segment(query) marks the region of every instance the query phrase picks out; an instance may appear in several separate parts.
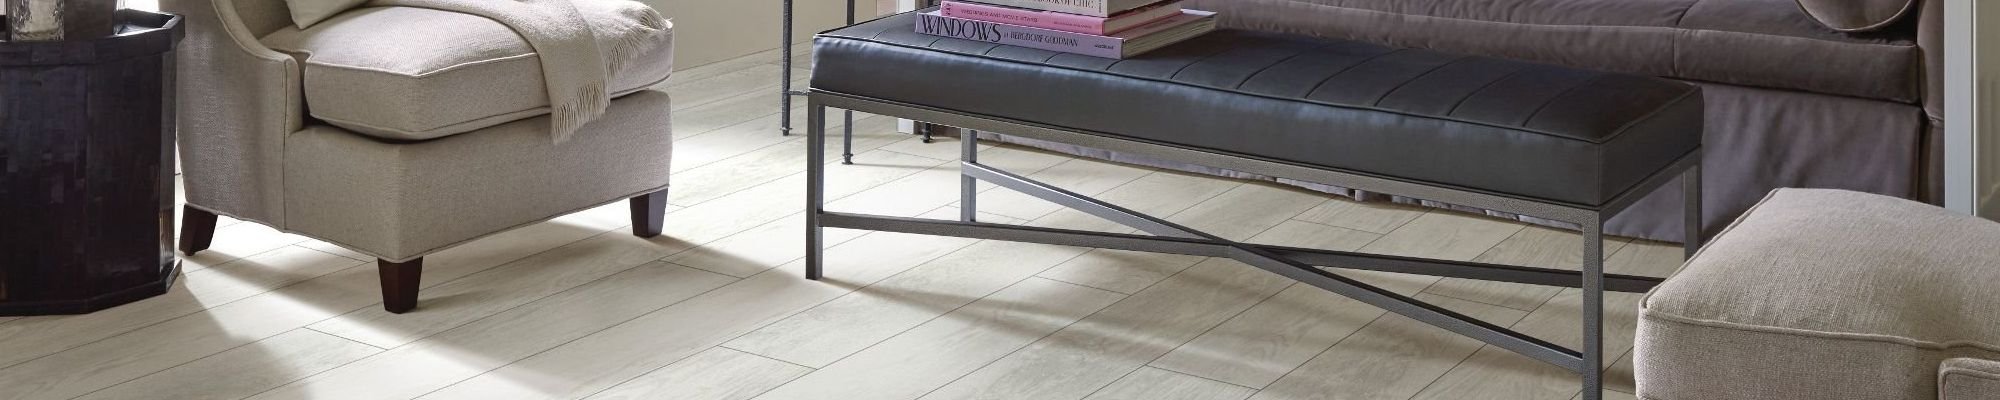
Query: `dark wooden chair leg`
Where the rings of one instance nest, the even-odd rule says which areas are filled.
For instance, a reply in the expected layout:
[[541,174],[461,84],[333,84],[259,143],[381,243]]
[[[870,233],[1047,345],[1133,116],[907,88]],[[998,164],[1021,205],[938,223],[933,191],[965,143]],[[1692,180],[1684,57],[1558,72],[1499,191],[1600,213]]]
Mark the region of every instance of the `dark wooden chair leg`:
[[422,269],[423,259],[419,258],[400,263],[395,263],[378,259],[378,270],[380,277],[384,309],[392,313],[400,314],[405,313],[415,308],[418,296],[418,291]]
[[668,197],[668,190],[663,190],[631,198],[630,204],[633,234],[642,238],[652,238],[660,235],[663,228],[663,220]]
[[191,256],[210,247],[213,238],[218,216],[213,213],[184,205],[182,211],[183,215],[178,242],[178,248],[184,255]]

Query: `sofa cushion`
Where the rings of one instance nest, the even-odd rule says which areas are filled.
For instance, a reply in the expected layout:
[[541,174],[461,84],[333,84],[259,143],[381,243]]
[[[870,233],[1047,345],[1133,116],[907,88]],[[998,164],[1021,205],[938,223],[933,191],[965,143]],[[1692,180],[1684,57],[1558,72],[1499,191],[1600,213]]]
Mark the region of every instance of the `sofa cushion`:
[[1817,21],[1831,29],[1850,32],[1872,31],[1888,26],[1916,10],[1917,0],[1797,0],[1801,9]]
[[1868,34],[1849,34],[1829,30],[1805,14],[1794,0],[1191,0],[1188,7],[1220,12],[1221,24],[1227,27],[1299,33],[1409,47],[1554,63],[1570,66],[1748,86],[1796,90],[1913,103],[1920,99],[1922,54],[1916,46],[1914,29],[1893,29]]
[[[550,113],[540,60],[527,42],[506,26],[479,16],[423,8],[376,7],[354,10],[306,29],[283,28],[261,39],[266,46],[300,57],[307,110],[311,116],[338,127],[386,139],[423,141]],[[643,89],[665,80],[672,71],[671,34],[660,36],[663,42],[621,71],[612,71],[610,86],[616,96]]]
[[2000,360],[2000,298],[1993,295],[2000,269],[2000,224],[1915,202],[1877,195],[1835,190],[1782,189],[1774,192],[1700,251],[1688,264],[1643,299],[1634,357],[1640,396],[1662,399],[1936,399],[1939,363],[1957,356]]

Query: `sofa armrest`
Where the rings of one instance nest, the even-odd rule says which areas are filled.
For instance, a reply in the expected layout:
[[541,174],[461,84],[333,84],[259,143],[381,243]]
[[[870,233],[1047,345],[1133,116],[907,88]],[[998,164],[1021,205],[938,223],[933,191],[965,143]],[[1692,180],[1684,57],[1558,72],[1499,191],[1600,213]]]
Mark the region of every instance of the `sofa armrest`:
[[1939,400],[1973,400],[2000,399],[2000,361],[1966,358],[1954,358],[1941,363],[1939,371]]
[[1946,0],[1922,0],[1917,23],[1917,43],[1924,56],[1924,67],[1922,71],[1926,74],[1923,101],[1927,115],[1936,123],[1941,123],[1943,119],[1944,63],[1944,25],[1943,16]]
[[259,221],[277,227],[283,227],[282,167],[283,143],[287,134],[303,128],[303,109],[299,71],[296,59],[263,46],[240,14],[245,5],[275,8],[282,0],[162,0],[162,10],[182,15],[188,22],[187,37],[176,52],[178,136],[189,203],[200,208],[240,218]]
[[1923,109],[1927,118],[1926,128],[1923,133],[1923,157],[1919,168],[1923,175],[1916,191],[1917,199],[1942,205],[1944,189],[1944,90],[1944,54],[1945,50],[1943,12],[1946,0],[1920,0],[1916,34],[1918,47],[1923,57],[1920,73],[1924,74],[1920,90]]

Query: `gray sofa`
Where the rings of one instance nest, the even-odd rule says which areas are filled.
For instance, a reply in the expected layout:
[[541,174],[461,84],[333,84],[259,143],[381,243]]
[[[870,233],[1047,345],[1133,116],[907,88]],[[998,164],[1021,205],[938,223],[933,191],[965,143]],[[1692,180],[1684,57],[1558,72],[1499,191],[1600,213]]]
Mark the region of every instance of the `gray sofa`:
[[[1927,201],[1939,199],[1941,122],[1939,37],[1942,0],[1803,0],[1708,0],[1190,0],[1188,7],[1220,12],[1224,27],[1306,34],[1473,55],[1493,56],[1611,71],[1646,74],[1690,82],[1704,88],[1707,119],[1705,145],[1705,224],[1712,233],[1776,187],[1838,188]],[[1611,234],[1675,241],[1681,239],[1677,189],[1653,194],[1606,226]],[[1124,161],[1203,170],[1085,149],[1057,148]],[[1363,199],[1416,201],[1293,182]],[[1230,171],[1204,170],[1212,173],[1241,176]]]

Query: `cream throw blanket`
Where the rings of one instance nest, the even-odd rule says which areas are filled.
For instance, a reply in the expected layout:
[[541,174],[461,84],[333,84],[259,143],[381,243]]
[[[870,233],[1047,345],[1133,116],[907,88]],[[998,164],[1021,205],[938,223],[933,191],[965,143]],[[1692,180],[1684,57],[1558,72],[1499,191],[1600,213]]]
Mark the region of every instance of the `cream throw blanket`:
[[538,53],[552,110],[552,133],[556,142],[564,141],[579,128],[604,114],[610,102],[608,85],[612,73],[623,69],[627,63],[651,49],[669,28],[669,22],[652,8],[634,1],[622,0],[371,0],[369,6],[396,6],[425,8],[469,14],[491,19],[513,29]]

